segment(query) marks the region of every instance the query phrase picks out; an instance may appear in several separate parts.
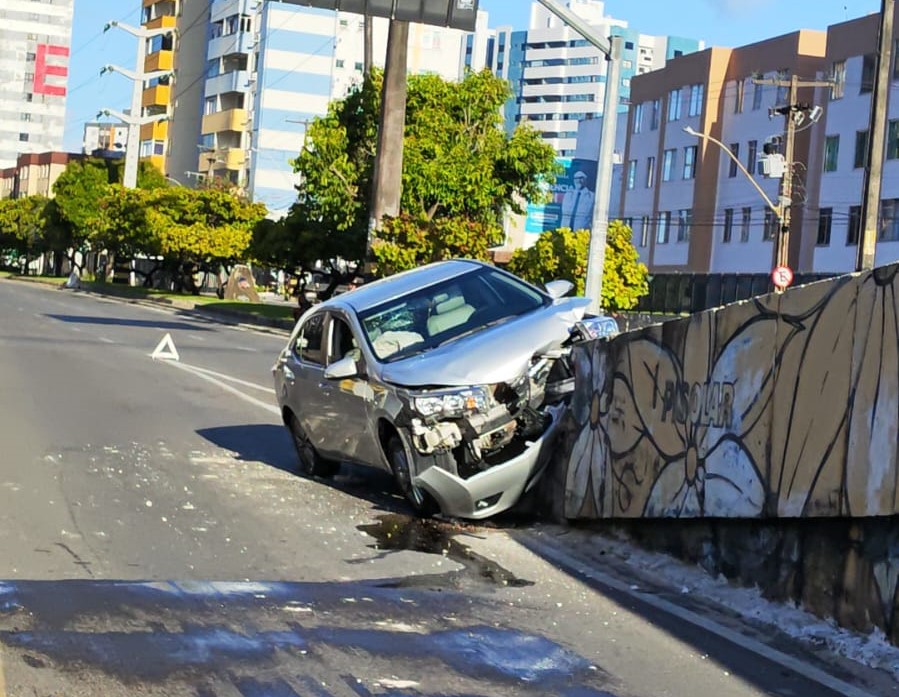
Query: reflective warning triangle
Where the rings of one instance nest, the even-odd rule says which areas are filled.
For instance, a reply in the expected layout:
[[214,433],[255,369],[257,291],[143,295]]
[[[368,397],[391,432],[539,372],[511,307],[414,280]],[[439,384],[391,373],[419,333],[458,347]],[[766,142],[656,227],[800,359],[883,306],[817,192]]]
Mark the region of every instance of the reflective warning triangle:
[[151,355],[151,358],[155,360],[158,359],[180,361],[180,357],[170,333],[166,333]]

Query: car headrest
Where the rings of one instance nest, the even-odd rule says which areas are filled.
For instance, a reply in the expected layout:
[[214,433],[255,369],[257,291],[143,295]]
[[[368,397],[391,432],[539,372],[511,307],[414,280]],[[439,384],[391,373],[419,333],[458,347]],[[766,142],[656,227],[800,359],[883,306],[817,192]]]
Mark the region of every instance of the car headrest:
[[442,314],[450,312],[461,307],[465,304],[465,299],[461,296],[455,296],[437,304],[434,311],[438,314]]

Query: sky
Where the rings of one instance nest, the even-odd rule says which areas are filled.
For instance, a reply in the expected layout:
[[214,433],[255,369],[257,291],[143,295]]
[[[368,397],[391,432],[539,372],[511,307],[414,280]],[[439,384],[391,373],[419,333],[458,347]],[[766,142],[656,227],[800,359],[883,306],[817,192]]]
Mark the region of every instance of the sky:
[[[804,28],[824,30],[827,26],[880,10],[880,0],[706,0],[605,0],[605,14],[628,22],[631,27],[645,34],[673,35],[704,40],[707,46],[739,46]],[[136,45],[133,37],[120,29],[102,30],[107,21],[116,20],[136,26],[140,20],[140,0],[119,0],[115,3],[92,0],[75,0],[75,11],[64,149],[74,152],[80,152],[84,122],[95,120],[98,112],[105,108],[122,110],[130,104],[132,82],[117,73],[98,74],[104,65],[111,63],[130,69],[134,67]],[[511,25],[517,29],[527,29],[531,3],[526,0],[480,0],[480,8],[488,12],[490,26]]]

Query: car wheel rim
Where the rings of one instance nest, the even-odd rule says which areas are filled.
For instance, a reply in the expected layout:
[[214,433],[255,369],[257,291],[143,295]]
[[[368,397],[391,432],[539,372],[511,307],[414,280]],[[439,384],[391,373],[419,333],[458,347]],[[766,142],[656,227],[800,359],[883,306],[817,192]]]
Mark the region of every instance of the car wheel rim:
[[424,494],[420,488],[412,484],[411,472],[409,466],[407,457],[404,449],[401,447],[395,450],[394,459],[395,474],[403,494],[412,500],[416,506],[422,506],[424,503]]
[[295,446],[300,462],[302,468],[309,470],[314,460],[314,451],[311,443],[294,418],[291,430]]

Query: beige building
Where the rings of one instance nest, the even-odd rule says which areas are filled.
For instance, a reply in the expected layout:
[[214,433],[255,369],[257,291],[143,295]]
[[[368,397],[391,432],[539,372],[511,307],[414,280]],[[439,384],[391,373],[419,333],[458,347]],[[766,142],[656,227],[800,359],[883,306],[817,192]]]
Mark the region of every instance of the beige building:
[[26,153],[19,156],[15,167],[0,170],[0,198],[19,198],[36,195],[52,197],[53,193],[53,185],[70,161],[81,159],[82,155],[62,152]]

